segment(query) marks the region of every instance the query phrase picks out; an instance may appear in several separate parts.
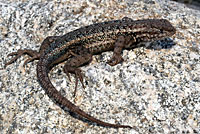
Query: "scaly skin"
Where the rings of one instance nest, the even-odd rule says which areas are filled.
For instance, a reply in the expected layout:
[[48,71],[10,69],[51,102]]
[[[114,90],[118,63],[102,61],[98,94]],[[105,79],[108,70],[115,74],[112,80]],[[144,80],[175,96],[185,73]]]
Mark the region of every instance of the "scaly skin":
[[92,61],[92,55],[101,53],[107,51],[114,50],[113,56],[108,62],[109,65],[113,66],[123,61],[121,53],[124,49],[133,49],[139,47],[145,46],[144,43],[159,40],[171,36],[175,33],[175,29],[170,23],[170,22],[164,19],[150,19],[134,21],[131,19],[126,17],[121,20],[117,20],[100,23],[95,24],[84,27],[68,33],[62,36],[55,36],[47,37],[43,42],[40,48],[39,52],[32,50],[19,50],[16,52],[11,53],[7,56],[11,56],[15,55],[16,56],[4,65],[6,66],[16,61],[22,54],[27,54],[32,57],[25,61],[24,65],[34,60],[38,59],[37,68],[37,77],[39,82],[49,97],[54,99],[58,103],[66,107],[71,111],[87,119],[100,125],[108,127],[121,128],[133,128],[132,126],[126,125],[113,124],[102,121],[95,118],[86,113],[72,103],[66,98],[61,95],[56,89],[51,82],[48,76],[49,71],[56,65],[64,61],[67,61],[64,67],[64,71],[70,79],[69,73],[75,74],[76,80],[75,94],[77,87],[78,81],[79,79],[81,83],[84,88],[83,77],[81,71],[78,67]]

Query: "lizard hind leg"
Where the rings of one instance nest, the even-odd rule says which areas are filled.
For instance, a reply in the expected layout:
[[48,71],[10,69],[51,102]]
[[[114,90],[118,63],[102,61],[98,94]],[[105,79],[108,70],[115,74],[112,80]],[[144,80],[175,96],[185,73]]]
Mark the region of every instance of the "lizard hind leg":
[[4,67],[7,68],[5,67],[13,63],[20,57],[25,54],[27,54],[32,57],[30,58],[25,61],[23,66],[25,66],[27,63],[32,61],[36,59],[39,59],[40,55],[40,53],[36,52],[38,51],[27,49],[23,49],[25,50],[19,49],[17,52],[13,52],[7,55],[10,56],[14,56],[15,55],[15,57],[13,57],[10,61],[6,62]]
[[71,82],[70,75],[69,73],[75,74],[76,81],[75,84],[74,97],[76,94],[78,82],[79,79],[81,83],[83,88],[85,88],[83,81],[83,74],[81,73],[81,69],[77,68],[80,67],[82,65],[83,65],[90,62],[92,59],[92,55],[88,53],[81,55],[77,55],[73,53],[71,53],[74,57],[69,60],[68,61],[65,65],[64,67],[64,71],[68,77]]
[[10,60],[11,61],[6,62],[4,68],[5,68],[9,65],[13,63],[20,57],[25,54],[29,55],[31,57],[29,58],[25,61],[23,66],[25,66],[27,63],[32,61],[35,60],[39,59],[44,50],[54,41],[58,38],[60,37],[58,36],[50,36],[45,39],[44,40],[41,45],[39,52],[35,51],[37,50],[25,49],[20,49],[16,52],[11,52],[13,53],[8,54],[8,56],[16,56],[14,57]]

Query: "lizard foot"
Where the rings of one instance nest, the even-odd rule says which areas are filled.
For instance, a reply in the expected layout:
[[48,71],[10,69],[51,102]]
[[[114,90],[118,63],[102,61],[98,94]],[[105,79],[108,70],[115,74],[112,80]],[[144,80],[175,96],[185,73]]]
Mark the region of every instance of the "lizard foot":
[[112,58],[108,61],[107,62],[110,66],[114,66],[114,65],[118,64],[124,60],[121,55],[116,55],[114,54]]
[[14,57],[9,61],[6,63],[5,64],[4,68],[8,67],[6,66],[12,64],[14,62],[20,57],[24,54],[27,54],[32,57],[30,58],[25,61],[23,66],[25,66],[27,63],[32,61],[36,59],[39,59],[40,55],[37,51],[33,50],[25,49],[24,50],[20,49],[16,52],[13,52],[7,55],[10,56],[14,56],[15,54],[15,57]]
[[68,73],[72,73],[75,74],[76,81],[75,84],[74,97],[76,94],[78,82],[79,79],[81,83],[83,88],[85,88],[83,81],[83,74],[82,74],[80,69],[67,66],[65,66],[64,69],[64,71],[68,77],[71,82],[70,74]]

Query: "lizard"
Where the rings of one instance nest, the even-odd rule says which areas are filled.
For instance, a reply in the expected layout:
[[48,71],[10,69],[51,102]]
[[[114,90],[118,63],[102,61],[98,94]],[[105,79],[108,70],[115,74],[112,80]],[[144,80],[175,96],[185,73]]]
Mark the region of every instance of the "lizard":
[[132,49],[140,47],[145,47],[145,43],[149,42],[153,42],[165,38],[169,37],[175,34],[176,30],[167,19],[153,19],[133,20],[127,17],[123,18],[118,20],[112,20],[104,22],[97,23],[82,27],[73,31],[69,32],[64,35],[60,36],[50,36],[45,39],[41,44],[39,51],[28,49],[20,49],[16,52],[13,52],[7,55],[10,56],[15,56],[6,63],[5,62],[5,67],[13,63],[20,57],[25,54],[29,55],[31,57],[24,61],[24,66],[28,63],[35,60],[39,60],[37,63],[37,78],[41,86],[45,91],[46,94],[56,102],[67,108],[72,112],[90,121],[105,127],[122,128],[134,128],[129,125],[114,124],[102,121],[88,114],[81,109],[66,98],[54,87],[49,78],[48,74],[53,67],[60,63],[66,61],[63,70],[71,82],[70,74],[75,74],[75,88],[74,95],[76,92],[79,79],[84,89],[85,87],[83,81],[83,74],[80,67],[91,62],[92,60],[92,56],[107,51],[113,51],[113,54],[111,58],[107,63],[112,66],[121,63],[123,60],[121,54],[124,49]]

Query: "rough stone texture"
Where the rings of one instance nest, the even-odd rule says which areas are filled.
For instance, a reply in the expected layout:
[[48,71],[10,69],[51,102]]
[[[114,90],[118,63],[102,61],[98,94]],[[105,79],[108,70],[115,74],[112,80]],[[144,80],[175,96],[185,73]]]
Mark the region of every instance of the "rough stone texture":
[[[24,133],[33,134],[39,133],[74,134],[85,134],[104,133],[111,134],[118,133],[123,134],[146,133],[200,133],[200,25],[200,12],[197,10],[190,9],[182,4],[165,0],[125,0],[92,0],[88,1],[84,0],[64,0],[59,2],[34,0],[15,2],[8,0],[0,3],[0,57],[0,93],[0,133],[11,133],[20,134]],[[126,124],[137,127],[137,130],[107,128],[96,125],[90,122],[84,122],[72,116],[67,110],[65,111],[55,104],[45,95],[43,90],[37,82],[36,73],[36,65],[37,61],[30,63],[23,69],[23,61],[29,57],[24,55],[14,63],[3,70],[4,63],[10,59],[6,56],[11,52],[21,49],[27,48],[36,50],[39,49],[40,44],[47,36],[58,35],[62,35],[77,28],[94,23],[115,19],[120,19],[125,16],[135,19],[154,18],[163,18],[167,19],[177,28],[177,34],[170,38],[174,42],[167,44],[171,47],[162,47],[167,40],[156,43],[163,49],[146,49],[140,48],[129,51],[124,51],[123,54],[125,61],[121,64],[111,67],[104,62],[111,58],[112,52],[106,52],[100,55],[93,57],[93,62],[89,65],[82,68],[85,73],[86,88],[84,90],[79,83],[79,88],[76,98],[73,98],[74,82],[70,83],[68,79],[62,70],[62,64],[54,68],[50,75],[51,80],[59,91],[82,109],[97,118],[112,123]]]
[[187,7],[192,8],[198,10],[200,10],[200,1],[198,0],[173,0],[179,2],[186,4]]

